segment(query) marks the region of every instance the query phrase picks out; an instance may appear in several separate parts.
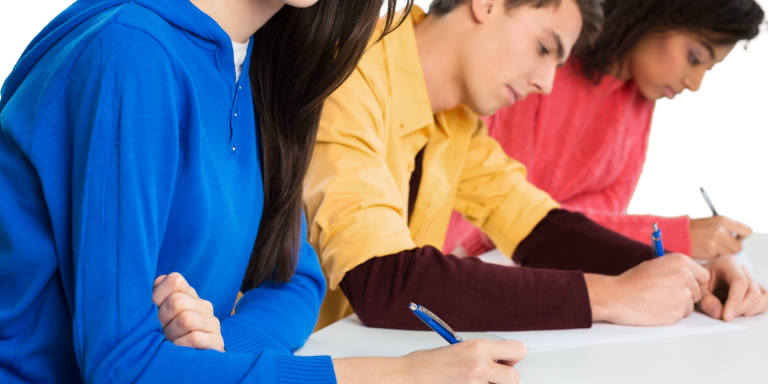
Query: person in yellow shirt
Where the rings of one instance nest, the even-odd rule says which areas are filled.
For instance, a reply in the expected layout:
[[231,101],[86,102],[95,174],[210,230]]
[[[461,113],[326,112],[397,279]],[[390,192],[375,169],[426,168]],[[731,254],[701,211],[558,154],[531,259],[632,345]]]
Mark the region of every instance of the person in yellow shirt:
[[[651,247],[606,230],[580,214],[562,210],[552,198],[526,181],[525,166],[505,155],[498,143],[490,138],[478,114],[488,115],[533,93],[550,93],[556,66],[563,65],[577,41],[587,45],[598,33],[602,15],[599,0],[434,0],[428,15],[416,6],[405,24],[370,48],[350,78],[324,104],[317,141],[304,186],[304,203],[309,225],[309,240],[318,253],[328,282],[328,293],[322,307],[317,329],[355,312],[367,326],[423,330],[423,326],[406,308],[410,301],[427,306],[457,329],[471,331],[548,329],[588,327],[596,320],[635,325],[671,324],[692,312],[696,302],[707,308],[720,300],[711,293],[721,281],[732,287],[725,304],[726,322],[736,316],[760,313],[768,309],[768,294],[731,258],[721,258],[702,267],[685,255],[673,254],[652,260]],[[440,254],[452,208],[490,236],[499,250],[522,266],[518,269]]]

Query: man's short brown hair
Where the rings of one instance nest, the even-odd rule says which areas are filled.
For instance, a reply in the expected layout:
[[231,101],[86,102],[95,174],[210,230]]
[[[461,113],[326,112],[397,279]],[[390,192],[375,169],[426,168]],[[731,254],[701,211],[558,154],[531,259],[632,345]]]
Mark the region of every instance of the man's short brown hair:
[[[583,21],[582,31],[578,43],[590,45],[595,41],[600,32],[604,20],[603,5],[603,0],[574,0],[578,5]],[[448,13],[469,0],[434,0],[431,4],[429,10],[429,14],[443,15]],[[505,0],[505,9],[508,11],[517,7],[529,4],[536,8],[538,8],[555,5],[559,6],[562,0]]]

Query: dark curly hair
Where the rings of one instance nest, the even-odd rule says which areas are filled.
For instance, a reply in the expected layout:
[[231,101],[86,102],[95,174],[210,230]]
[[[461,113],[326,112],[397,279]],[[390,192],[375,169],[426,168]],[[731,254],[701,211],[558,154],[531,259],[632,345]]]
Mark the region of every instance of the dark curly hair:
[[617,65],[620,72],[624,60],[631,50],[648,34],[676,30],[691,32],[699,35],[706,41],[714,45],[732,44],[742,40],[750,40],[758,35],[760,26],[764,20],[764,12],[755,0],[605,0],[604,5],[605,19],[602,33],[592,45],[582,47],[575,54],[583,64],[582,71],[587,78],[597,81]]

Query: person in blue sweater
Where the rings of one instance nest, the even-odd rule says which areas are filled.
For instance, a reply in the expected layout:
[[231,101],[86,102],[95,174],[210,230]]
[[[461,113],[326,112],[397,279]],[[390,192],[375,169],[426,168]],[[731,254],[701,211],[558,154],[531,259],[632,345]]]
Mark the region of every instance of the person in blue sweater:
[[[471,341],[394,359],[372,358],[338,359],[292,356],[313,330],[326,285],[316,255],[306,241],[306,226],[301,209],[301,185],[315,138],[322,101],[351,73],[371,38],[383,0],[323,0],[313,6],[314,0],[79,0],[57,17],[32,41],[1,88],[0,104],[0,383],[87,382],[257,382],[268,383],[401,382],[404,378],[424,382],[519,382],[513,364],[525,357],[525,346],[513,341]],[[394,1],[389,0],[384,30],[395,28]],[[245,293],[231,314],[239,290]]]

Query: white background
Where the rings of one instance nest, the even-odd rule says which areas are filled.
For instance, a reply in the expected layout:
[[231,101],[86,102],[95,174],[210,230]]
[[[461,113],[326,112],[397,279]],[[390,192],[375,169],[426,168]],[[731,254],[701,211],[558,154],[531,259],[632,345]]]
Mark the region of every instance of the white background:
[[[669,216],[689,214],[693,217],[709,216],[710,212],[697,190],[701,185],[708,191],[719,213],[745,222],[758,232],[768,233],[768,132],[768,34],[764,34],[750,43],[746,52],[740,44],[727,59],[706,76],[702,89],[695,94],[686,91],[673,101],[663,100],[658,102],[653,124],[647,161],[636,192],[629,207],[629,213],[650,213]],[[26,46],[45,25],[70,4],[72,0],[28,0],[14,1],[4,0],[0,6],[0,79],[7,77]],[[427,10],[430,0],[417,0],[418,4]],[[759,0],[764,9],[768,9],[768,0]]]

